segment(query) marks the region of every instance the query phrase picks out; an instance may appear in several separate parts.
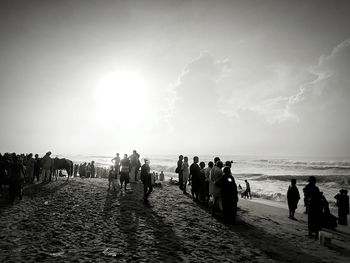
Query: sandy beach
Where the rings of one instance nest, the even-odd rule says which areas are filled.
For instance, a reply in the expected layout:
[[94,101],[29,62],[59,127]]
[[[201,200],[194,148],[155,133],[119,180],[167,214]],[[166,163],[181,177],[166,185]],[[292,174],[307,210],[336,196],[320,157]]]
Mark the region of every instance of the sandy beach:
[[[10,206],[1,198],[0,219],[0,262],[108,262],[112,261],[121,262],[350,262],[350,234],[349,227],[339,226],[334,233],[331,246],[325,247],[316,240],[307,237],[307,217],[301,213],[296,214],[297,221],[288,220],[288,212],[283,204],[261,200],[239,200],[238,221],[236,225],[225,225],[220,218],[213,218],[208,209],[193,202],[189,196],[185,195],[175,186],[163,182],[162,187],[156,187],[150,197],[150,205],[145,205],[142,201],[142,183],[130,184],[127,191],[107,191],[108,181],[104,179],[73,179],[67,182],[61,178],[56,182],[45,184],[37,184],[26,188],[23,200]],[[301,206],[298,211],[303,211]]]

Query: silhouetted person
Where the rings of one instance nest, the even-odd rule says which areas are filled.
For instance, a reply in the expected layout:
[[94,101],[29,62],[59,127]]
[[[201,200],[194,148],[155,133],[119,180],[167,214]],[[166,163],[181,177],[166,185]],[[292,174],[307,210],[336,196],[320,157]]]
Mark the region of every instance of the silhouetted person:
[[129,161],[127,154],[124,154],[124,158],[123,158],[120,163],[121,165],[120,178],[121,190],[124,182],[124,188],[126,192],[127,185],[129,182],[130,163],[130,159]]
[[316,179],[314,176],[310,176],[308,181],[309,181],[307,206],[308,208],[308,227],[309,235],[310,237],[314,236],[317,240],[318,236],[318,232],[320,231],[322,222],[322,206],[321,195],[319,189],[316,185]]
[[96,162],[92,161],[90,167],[91,178],[95,178],[96,174],[96,171],[94,163]]
[[200,159],[196,156],[194,157],[193,158],[193,162],[190,167],[190,179],[192,183],[191,189],[192,197],[194,201],[199,201],[198,196],[200,185],[200,168],[198,164],[199,160]]
[[164,174],[162,170],[159,176],[159,180],[161,181],[164,181]]
[[182,184],[183,184],[181,188],[179,189],[182,189],[184,194],[188,193],[186,191],[186,189],[187,183],[189,179],[190,173],[188,159],[187,155],[186,157],[184,157],[181,168],[181,176]]
[[26,161],[25,162],[26,172],[27,178],[27,182],[32,183],[34,182],[34,167],[35,161],[32,157],[32,153],[30,153],[27,157]]
[[329,204],[327,200],[323,194],[323,192],[320,192],[321,201],[322,209],[322,221],[321,219],[322,224],[321,225],[322,227],[334,230],[337,226],[337,218],[333,215],[330,213]]
[[288,189],[287,193],[287,197],[289,210],[289,218],[291,219],[295,219],[294,215],[297,208],[297,205],[299,201],[300,197],[300,195],[297,187],[296,186],[296,179],[291,179],[291,184]]
[[246,180],[245,179],[246,188],[245,192],[242,194],[248,198],[252,199],[250,185],[248,181]]
[[206,194],[207,196],[205,182],[206,181],[205,174],[205,162],[201,162],[199,163],[200,171],[200,175],[198,183],[198,187],[199,199],[200,201],[206,203]]
[[135,181],[136,183],[137,179],[137,173],[139,169],[140,163],[139,159],[140,155],[138,154],[136,150],[133,150],[133,154],[130,157],[130,162],[131,170],[130,175]]
[[349,213],[349,200],[348,191],[344,189],[343,189],[339,191],[339,193],[334,197],[336,200],[336,204],[338,208],[338,223],[341,225],[347,225],[347,216]]
[[141,180],[143,184],[144,188],[144,194],[143,198],[145,203],[149,202],[148,201],[148,198],[150,194],[153,190],[152,181],[152,175],[150,172],[149,160],[148,159],[144,159],[145,163],[141,166]]
[[33,173],[34,175],[33,177],[37,179],[37,183],[38,182],[40,178],[41,166],[41,160],[39,158],[38,154],[35,154],[34,165],[34,169]]
[[10,165],[9,178],[9,197],[11,202],[15,202],[15,198],[17,195],[21,201],[22,199],[22,188],[25,176],[25,169],[23,165],[20,162],[16,154],[14,153],[10,156],[12,157],[12,161]]
[[242,187],[239,183],[238,188],[240,190],[242,190]]
[[[308,180],[309,183],[303,188],[304,198],[305,214],[308,214],[309,210],[309,205],[308,207],[309,202],[308,201],[310,198],[315,186],[316,180],[317,179],[313,176],[310,176]],[[311,180],[312,182],[309,181]]]
[[51,154],[51,152],[50,151],[45,154],[41,161],[42,165],[42,173],[44,180],[44,182],[49,181],[51,181],[51,170],[53,162],[53,161],[50,156]]
[[237,186],[231,172],[231,167],[232,163],[230,161],[226,161],[224,169],[223,167],[223,175],[221,179],[219,184],[221,185],[222,193],[222,197],[223,217],[225,222],[236,223],[237,207],[238,197]]
[[120,171],[120,163],[121,159],[120,158],[119,153],[116,153],[116,157],[115,157],[111,160],[114,164],[115,169],[114,170],[116,173],[118,175]]
[[[179,159],[177,162],[177,167],[175,171],[178,175],[179,186],[180,190],[183,190],[184,185],[183,182],[183,171],[182,167],[183,161],[183,155],[181,155],[180,154]],[[186,190],[183,191],[186,192]]]

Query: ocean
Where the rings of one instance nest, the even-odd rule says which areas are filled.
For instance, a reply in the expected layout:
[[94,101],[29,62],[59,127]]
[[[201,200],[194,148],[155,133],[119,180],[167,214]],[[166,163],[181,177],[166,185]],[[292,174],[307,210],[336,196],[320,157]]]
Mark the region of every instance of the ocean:
[[[275,201],[286,202],[286,194],[291,179],[296,177],[301,199],[299,205],[303,205],[303,192],[302,190],[307,183],[307,179],[312,175],[316,177],[318,186],[331,204],[335,202],[334,197],[340,189],[345,189],[350,190],[350,157],[321,158],[313,157],[274,157],[242,156],[228,155],[226,156],[219,156],[222,161],[233,161],[232,168],[232,172],[236,180],[237,185],[240,184],[244,190],[245,186],[244,180],[247,179],[250,183],[251,189],[253,196]],[[178,156],[164,155],[146,155],[150,160],[151,170],[157,172],[163,171],[165,175],[165,179],[169,181],[171,177],[177,181],[177,175],[175,172]],[[112,164],[111,159],[115,156],[102,156],[72,155],[70,156],[64,156],[76,163],[95,161],[96,166],[107,167]],[[199,156],[200,160],[206,163],[213,160],[215,156],[205,155],[207,156]],[[188,156],[191,164],[193,156]]]

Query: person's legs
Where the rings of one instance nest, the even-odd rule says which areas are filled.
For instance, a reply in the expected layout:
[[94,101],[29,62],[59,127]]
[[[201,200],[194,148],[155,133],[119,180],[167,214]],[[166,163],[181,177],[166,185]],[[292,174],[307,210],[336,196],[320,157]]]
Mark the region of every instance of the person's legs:
[[178,178],[179,176],[179,186],[180,190],[183,190],[183,176],[182,172],[179,172],[178,176],[179,174]]
[[[186,192],[187,180],[185,180],[184,182],[183,180],[183,185],[182,190],[183,188],[183,193],[188,193]],[[181,189],[181,188],[180,187],[180,189]]]

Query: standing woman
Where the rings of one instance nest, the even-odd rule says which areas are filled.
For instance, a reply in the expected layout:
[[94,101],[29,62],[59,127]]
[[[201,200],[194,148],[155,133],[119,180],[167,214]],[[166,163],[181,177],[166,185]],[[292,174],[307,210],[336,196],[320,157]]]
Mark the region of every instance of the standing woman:
[[182,184],[183,193],[185,194],[187,193],[186,190],[187,181],[189,180],[189,174],[190,174],[188,161],[188,157],[186,157],[188,156],[184,157],[183,162],[181,167],[182,175],[182,180],[183,186]]
[[224,221],[230,223],[236,223],[237,207],[238,197],[237,186],[231,172],[231,167],[232,163],[230,161],[226,161],[228,162],[225,162],[225,166],[223,169],[223,175],[221,179],[222,198],[223,216]]
[[289,211],[289,218],[295,220],[294,213],[295,215],[295,210],[297,209],[297,205],[300,198],[300,195],[297,187],[296,186],[296,179],[291,179],[291,184],[288,189],[287,196]]
[[129,183],[129,179],[130,165],[130,160],[128,158],[127,154],[124,154],[124,158],[121,160],[120,165],[121,165],[120,178],[121,190],[124,182],[124,190],[126,191],[127,184]]

